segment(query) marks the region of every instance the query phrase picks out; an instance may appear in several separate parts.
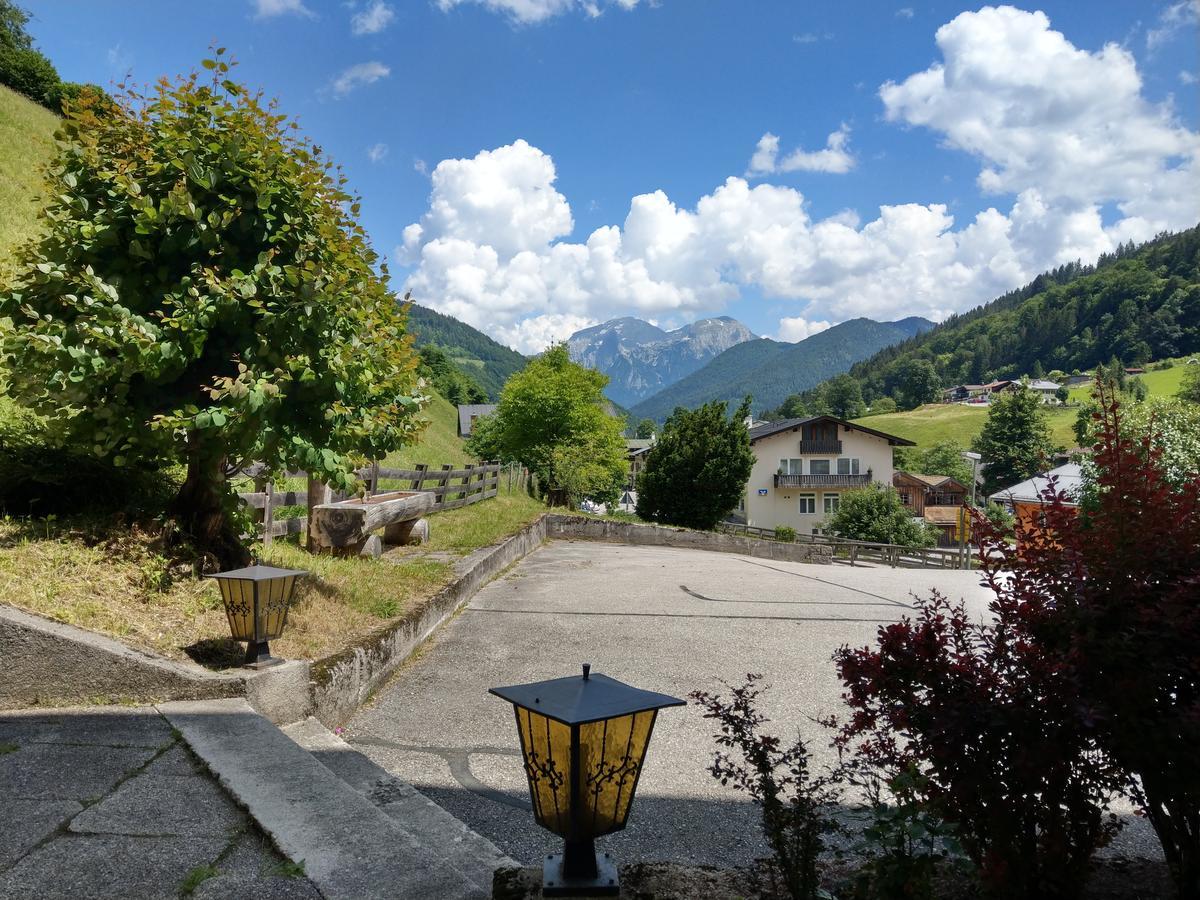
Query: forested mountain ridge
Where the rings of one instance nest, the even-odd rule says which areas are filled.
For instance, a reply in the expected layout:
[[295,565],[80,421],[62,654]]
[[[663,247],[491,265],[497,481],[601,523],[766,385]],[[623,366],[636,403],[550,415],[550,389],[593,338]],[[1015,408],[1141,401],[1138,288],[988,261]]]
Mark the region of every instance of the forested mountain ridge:
[[753,398],[753,409],[758,412],[777,406],[790,394],[808,389],[825,379],[846,371],[851,364],[884,347],[906,339],[933,325],[928,320],[911,317],[897,322],[878,322],[863,318],[846,321],[797,343],[784,343],[762,338],[738,344],[716,356],[702,368],[631,408],[630,413],[634,420],[646,417],[661,420],[670,414],[676,406],[694,407],[712,400],[723,400],[735,407],[747,393]]
[[510,348],[495,341],[480,331],[454,318],[413,303],[409,310],[408,327],[417,347],[434,345],[442,349],[451,360],[478,383],[492,400],[496,400],[507,378],[524,367],[527,359]]
[[1041,370],[1088,370],[1117,356],[1126,366],[1200,351],[1200,226],[1180,233],[1162,235],[1140,246],[1127,244],[1088,267],[1075,262],[1038,276],[1033,282],[967,313],[951,317],[934,328],[907,341],[883,349],[851,367],[849,374],[859,381],[866,401],[885,395],[899,399],[906,393],[905,380],[914,367],[930,363],[940,387],[1017,377]]

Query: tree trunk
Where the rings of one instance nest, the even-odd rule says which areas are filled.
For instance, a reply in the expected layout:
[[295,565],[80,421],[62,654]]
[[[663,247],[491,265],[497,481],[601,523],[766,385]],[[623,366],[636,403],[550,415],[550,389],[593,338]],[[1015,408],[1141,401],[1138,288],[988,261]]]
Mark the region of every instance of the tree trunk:
[[250,553],[242,542],[226,507],[224,460],[219,452],[197,441],[192,437],[189,441],[186,479],[171,506],[171,513],[183,541],[190,542],[197,552],[213,556],[222,570],[248,565],[251,561]]

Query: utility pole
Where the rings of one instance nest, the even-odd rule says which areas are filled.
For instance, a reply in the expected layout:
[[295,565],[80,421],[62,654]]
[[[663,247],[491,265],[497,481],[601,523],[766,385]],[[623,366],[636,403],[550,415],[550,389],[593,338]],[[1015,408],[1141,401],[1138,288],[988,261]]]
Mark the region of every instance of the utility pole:
[[[960,526],[959,530],[960,546],[960,568],[969,568],[969,556],[966,543],[969,520],[969,511],[963,508],[960,512]],[[976,490],[978,474],[978,466],[982,456],[978,453],[964,450],[962,457],[972,462],[972,474],[971,479],[969,509],[974,509],[976,502]]]

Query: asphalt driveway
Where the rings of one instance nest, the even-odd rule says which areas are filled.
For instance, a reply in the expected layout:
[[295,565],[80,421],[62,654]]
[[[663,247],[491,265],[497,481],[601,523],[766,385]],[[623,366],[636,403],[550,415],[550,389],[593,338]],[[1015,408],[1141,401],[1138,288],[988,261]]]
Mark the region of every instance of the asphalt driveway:
[[[487,587],[349,723],[346,736],[359,750],[424,792],[517,859],[532,863],[556,845],[552,837],[532,823],[511,706],[488,694],[487,688],[577,673],[582,664],[635,685],[681,697],[696,689],[721,690],[721,681],[738,682],[749,672],[763,673],[770,686],[764,706],[779,734],[804,733],[828,761],[828,735],[814,720],[840,709],[840,686],[829,656],[842,644],[868,644],[878,628],[908,612],[912,594],[938,589],[983,614],[988,596],[976,573],[798,564],[701,551],[553,541]],[[713,750],[711,723],[692,705],[661,712],[627,830],[606,839],[606,846],[623,856],[735,866],[763,854],[754,807],[706,773]]]

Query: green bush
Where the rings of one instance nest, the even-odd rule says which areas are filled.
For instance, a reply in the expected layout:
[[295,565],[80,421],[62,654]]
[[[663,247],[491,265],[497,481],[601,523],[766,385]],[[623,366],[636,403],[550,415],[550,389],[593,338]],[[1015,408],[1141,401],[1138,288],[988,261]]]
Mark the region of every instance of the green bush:
[[49,95],[60,83],[58,73],[48,58],[35,49],[0,45],[0,83],[5,85],[39,103],[49,105]]
[[145,466],[116,467],[81,448],[61,445],[51,437],[42,419],[5,398],[0,397],[0,513],[11,515],[54,515],[121,512],[136,515],[156,515],[164,508],[170,495],[178,486],[178,473]]
[[856,540],[914,547],[934,546],[937,538],[936,529],[913,520],[910,512],[901,503],[895,490],[889,486],[874,484],[843,494],[837,510],[827,523],[828,529],[835,535]]
[[794,542],[796,538],[797,534],[796,530],[792,527],[784,525],[777,525],[775,528],[775,540],[782,542]]

